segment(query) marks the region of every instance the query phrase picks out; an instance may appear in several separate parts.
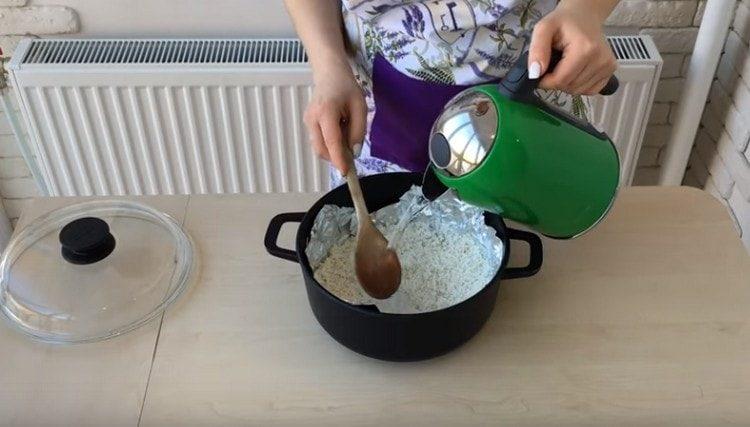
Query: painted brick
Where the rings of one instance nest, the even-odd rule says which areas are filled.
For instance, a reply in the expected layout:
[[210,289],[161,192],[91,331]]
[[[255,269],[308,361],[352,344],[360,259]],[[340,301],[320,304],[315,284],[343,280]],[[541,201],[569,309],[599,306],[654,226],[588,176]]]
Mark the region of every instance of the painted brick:
[[713,140],[718,141],[721,135],[724,130],[722,121],[715,115],[709,105],[705,108],[701,119],[701,123],[708,134]]
[[660,168],[658,167],[638,167],[635,172],[633,183],[634,186],[644,186],[657,185],[659,180]]
[[730,137],[735,148],[739,152],[743,152],[748,145],[748,141],[750,138],[750,123],[748,123],[748,118],[741,115],[736,108],[732,107],[728,111],[725,117],[725,123],[724,125],[727,133]]
[[16,141],[14,137],[10,135],[0,135],[0,158],[5,157],[21,157],[21,153],[17,146]]
[[606,22],[607,25],[622,26],[676,27],[690,26],[693,21],[697,7],[697,1],[661,1],[639,0],[621,0]]
[[711,175],[719,193],[724,198],[728,197],[734,185],[734,180],[729,174],[728,170],[718,152],[715,144],[705,132],[701,131],[696,139],[695,152],[705,166],[709,173]]
[[643,146],[639,154],[637,165],[638,167],[647,166],[659,166],[658,159],[659,161],[659,155],[662,151],[662,147]]
[[716,80],[711,86],[709,93],[709,101],[708,105],[718,117],[725,117],[730,108],[732,108],[732,101],[729,95],[724,90],[720,83]]
[[0,179],[0,193],[6,198],[21,198],[34,197],[39,195],[39,192],[35,182],[31,177],[24,177],[22,178]]
[[706,166],[697,154],[694,149],[689,158],[688,165],[689,170],[695,181],[695,185],[694,186],[702,188],[705,184],[710,174]]
[[648,124],[667,124],[669,119],[669,115],[671,107],[671,104],[667,103],[653,103]]
[[746,199],[750,200],[750,164],[746,158],[741,153],[737,152],[727,133],[724,133],[717,143],[717,149],[729,173],[735,182],[735,185],[739,187],[740,191]]
[[30,172],[23,158],[0,158],[0,179],[30,177]]
[[685,56],[686,55],[678,53],[676,54],[663,54],[662,57],[664,62],[663,63],[661,78],[668,78],[679,77],[681,76],[682,66]]
[[746,77],[750,76],[750,55],[748,55],[748,46],[739,36],[735,31],[730,31],[724,46],[724,55],[726,55],[730,65],[742,76]]
[[704,113],[701,122],[707,130],[713,140],[718,141],[725,129],[725,121],[726,117],[720,103],[708,101],[704,108]]
[[647,28],[640,31],[641,34],[651,35],[660,53],[687,53],[692,52],[697,34],[698,28],[688,28]]
[[2,51],[2,55],[0,57],[7,58],[11,57],[21,39],[24,37],[22,36],[0,36],[0,51]]
[[0,0],[0,7],[16,7],[25,6],[27,2],[27,0]]
[[750,7],[749,7],[742,3],[738,3],[735,15],[732,26],[734,30],[738,35],[742,39],[746,42],[750,42]]
[[739,78],[739,74],[735,68],[731,60],[731,56],[724,53],[722,56],[717,69],[716,76],[723,86],[729,90],[734,87],[738,78]]
[[738,220],[733,211],[731,207],[729,206],[728,201],[719,194],[714,182],[710,176],[709,176],[703,189],[710,194],[723,205],[726,209],[728,214],[732,220],[733,225],[737,233],[737,234],[741,236],[742,230]]
[[643,146],[656,147],[664,147],[669,139],[672,127],[669,125],[648,125],[645,132],[644,137]]
[[672,124],[676,122],[676,118],[678,107],[677,109],[678,104],[667,104],[671,106],[669,114],[668,119],[667,118],[669,124]]
[[79,27],[77,16],[74,10],[66,7],[56,6],[31,6],[33,7],[5,8],[0,9],[0,35],[47,34],[53,34],[72,33],[77,32]]
[[681,185],[685,186],[698,188],[702,188],[702,185],[694,175],[693,171],[688,164]]
[[687,54],[683,59],[683,60],[680,71],[680,76],[686,76],[692,54]]
[[[732,98],[724,89],[719,81],[713,81],[709,95],[709,103],[707,107],[713,110],[714,114],[718,117],[724,117],[724,126],[736,148],[740,152],[744,151],[747,146],[750,139],[750,124],[742,112],[749,113],[750,109],[746,110],[738,109]],[[746,99],[750,94],[740,93],[741,88],[745,84],[738,83],[735,92],[741,95],[743,103],[747,104],[750,99]]]
[[711,194],[719,200],[725,208],[732,221],[735,230],[739,236],[742,236],[742,229],[738,220],[733,210],[729,205],[728,200],[716,195],[713,191],[714,189],[713,184],[710,177],[706,184],[705,190]]
[[654,100],[657,102],[678,102],[681,95],[684,84],[684,78],[667,78],[659,81]]
[[744,199],[740,193],[735,190],[730,196],[727,201],[739,225],[741,238],[746,248],[750,248],[750,202]]
[[696,26],[700,26],[704,13],[705,9],[706,0],[700,0],[698,3],[695,15],[693,21],[693,25]]
[[636,26],[635,27],[613,26],[604,26],[605,34],[610,35],[637,35],[642,28]]
[[16,219],[20,217],[24,210],[31,202],[34,198],[23,198],[19,199],[4,199],[3,202],[4,207],[9,218]]
[[704,190],[713,196],[723,204],[726,206],[728,206],[725,200],[718,191],[718,190],[711,176],[709,176],[707,180],[705,185]]
[[750,113],[750,87],[748,87],[747,83],[743,78],[739,78],[731,94],[735,107],[736,105],[737,110],[747,115]]

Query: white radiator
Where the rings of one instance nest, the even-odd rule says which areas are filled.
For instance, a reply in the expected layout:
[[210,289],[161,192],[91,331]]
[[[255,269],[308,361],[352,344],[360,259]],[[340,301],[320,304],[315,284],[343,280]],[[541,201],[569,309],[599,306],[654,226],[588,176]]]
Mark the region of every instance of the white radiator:
[[[26,158],[43,193],[58,196],[90,195],[294,192],[320,191],[328,188],[328,167],[313,156],[301,118],[311,93],[311,77],[305,53],[297,39],[247,39],[243,40],[185,39],[116,40],[66,39],[47,40],[27,39],[21,42],[8,68],[32,139]],[[623,178],[630,183],[662,61],[649,38],[637,36],[609,38],[620,61],[621,90],[608,100],[596,99],[595,124],[608,131],[619,147],[623,162]]]
[[650,36],[609,36],[608,41],[618,61],[617,75],[622,85],[614,95],[605,97],[599,96],[593,98],[593,113],[592,122],[597,128],[606,131],[617,147],[621,162],[621,180],[629,186],[632,181],[660,75],[663,61]]

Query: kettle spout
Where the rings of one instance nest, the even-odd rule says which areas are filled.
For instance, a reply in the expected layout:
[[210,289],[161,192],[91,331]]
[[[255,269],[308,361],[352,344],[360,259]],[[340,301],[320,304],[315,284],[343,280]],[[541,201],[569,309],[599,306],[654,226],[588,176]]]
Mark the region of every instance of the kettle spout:
[[449,188],[446,186],[439,180],[434,171],[434,167],[431,165],[427,167],[423,176],[422,189],[423,196],[430,201],[434,201],[448,190]]

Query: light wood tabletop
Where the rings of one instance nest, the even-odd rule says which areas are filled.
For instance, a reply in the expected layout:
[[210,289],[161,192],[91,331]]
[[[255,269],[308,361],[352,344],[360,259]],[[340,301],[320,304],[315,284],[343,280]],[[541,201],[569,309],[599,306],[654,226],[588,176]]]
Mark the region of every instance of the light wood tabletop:
[[[267,256],[261,240],[271,217],[280,212],[305,211],[319,195],[257,195],[142,198],[181,220],[200,248],[201,277],[162,318],[125,336],[97,344],[56,346],[34,343],[4,324],[0,326],[0,420],[1,425],[57,424],[62,425],[398,425],[570,425],[750,425],[750,260],[724,207],[705,192],[687,188],[641,187],[624,189],[608,219],[593,232],[572,241],[545,240],[545,261],[541,272],[533,278],[503,281],[494,314],[480,333],[462,347],[442,357],[423,362],[401,363],[383,362],[363,357],[339,345],[320,328],[310,310],[298,264]],[[25,213],[22,223],[70,200],[39,200]],[[294,229],[286,229],[281,242],[290,247]],[[513,248],[516,258],[523,258],[523,248]]]

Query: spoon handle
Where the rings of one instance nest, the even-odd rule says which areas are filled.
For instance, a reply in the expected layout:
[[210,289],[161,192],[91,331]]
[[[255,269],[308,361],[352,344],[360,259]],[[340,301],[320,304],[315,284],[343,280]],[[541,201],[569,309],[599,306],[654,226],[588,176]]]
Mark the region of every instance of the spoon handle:
[[358,228],[361,228],[371,221],[364,199],[356,169],[353,159],[353,155],[351,151],[347,146],[343,149],[346,153],[349,168],[346,178],[349,189],[356,212],[358,221]]

